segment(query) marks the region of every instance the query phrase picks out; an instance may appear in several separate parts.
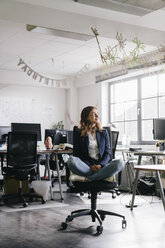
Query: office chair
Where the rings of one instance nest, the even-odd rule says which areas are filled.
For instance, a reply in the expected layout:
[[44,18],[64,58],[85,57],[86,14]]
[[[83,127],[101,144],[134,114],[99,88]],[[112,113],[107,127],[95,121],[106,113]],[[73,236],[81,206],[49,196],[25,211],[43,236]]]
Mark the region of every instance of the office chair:
[[[97,195],[101,192],[109,192],[114,193],[114,188],[115,190],[117,186],[117,182],[108,182],[101,180],[99,181],[85,182],[81,182],[77,181],[72,183],[75,185],[74,192],[79,193],[84,192],[90,193],[91,207],[90,209],[79,209],[71,212],[71,215],[68,215],[65,222],[61,222],[61,226],[64,231],[67,227],[69,222],[78,217],[90,215],[92,219],[92,223],[98,220],[99,224],[96,229],[97,233],[97,234],[101,234],[103,231],[103,227],[102,223],[106,216],[107,215],[115,216],[118,217],[122,218],[122,229],[126,228],[127,223],[125,217],[125,216],[113,212],[102,210],[97,210]],[[73,137],[76,130],[77,127],[74,127]],[[73,138],[73,142],[74,142],[74,138]]]
[[106,129],[109,135],[110,140],[111,154],[111,160],[115,158],[116,147],[117,145],[119,135],[119,131],[112,131],[110,127],[109,126],[107,127],[103,127],[103,129]]
[[2,174],[8,179],[14,176],[15,180],[19,181],[19,188],[17,194],[3,195],[2,198],[4,201],[10,199],[18,198],[20,203],[21,201],[23,205],[23,207],[25,207],[29,204],[25,201],[25,197],[29,197],[29,200],[33,200],[33,198],[40,198],[43,204],[44,203],[45,203],[42,196],[38,195],[33,192],[30,192],[26,194],[23,193],[23,190],[22,185],[24,180],[28,180],[29,176],[31,176],[32,181],[35,177],[37,173],[37,135],[36,133],[14,132],[9,132],[8,134],[7,145],[7,166],[3,166],[2,170]]
[[[119,131],[111,131],[111,128],[108,126],[106,126],[102,128],[106,129],[109,135],[110,140],[111,152],[111,160],[114,159],[115,159],[116,148],[118,140],[119,135]],[[118,185],[122,184],[121,183],[122,172],[119,172],[118,175]]]
[[[111,131],[111,129],[108,125],[108,127],[103,127],[103,129],[106,129],[109,135],[110,142],[111,152],[111,162],[114,158],[115,160],[115,156],[116,148],[117,144],[119,135],[119,131]],[[120,193],[118,189],[119,188],[113,188],[115,189],[111,190],[113,200],[114,199],[116,198],[116,195],[120,195]],[[118,175],[118,185],[122,184],[121,183],[121,172],[119,172]],[[90,194],[88,194],[88,198],[90,199]]]

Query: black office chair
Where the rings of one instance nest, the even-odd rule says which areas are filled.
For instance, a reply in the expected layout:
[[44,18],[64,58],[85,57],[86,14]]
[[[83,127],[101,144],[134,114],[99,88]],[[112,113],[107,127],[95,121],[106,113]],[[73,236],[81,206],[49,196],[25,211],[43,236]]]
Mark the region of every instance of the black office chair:
[[[111,131],[111,128],[109,126],[103,127],[103,128],[107,130],[110,138],[111,154],[111,160],[114,159],[115,159],[116,148],[118,140],[119,135],[119,131]],[[122,172],[119,172],[118,175],[118,185],[122,184],[121,183]]]
[[[73,182],[73,183],[75,187],[74,192],[78,193],[85,192],[90,193],[91,207],[90,209],[79,209],[71,212],[71,215],[68,215],[65,222],[61,222],[61,226],[64,231],[67,227],[69,222],[70,222],[75,218],[83,216],[90,215],[92,219],[92,222],[95,222],[97,218],[100,225],[98,226],[97,227],[96,232],[97,230],[97,234],[101,234],[103,230],[103,226],[102,223],[106,216],[107,215],[115,216],[118,217],[122,218],[122,229],[126,228],[126,224],[127,224],[125,217],[125,216],[113,212],[102,210],[97,210],[97,195],[101,192],[109,192],[113,193],[116,192],[117,182],[96,181],[95,181],[91,182],[77,182]],[[76,127],[74,127],[74,128],[73,137],[76,130]],[[74,138],[73,141],[74,143]]]
[[32,191],[26,194],[23,193],[22,185],[24,180],[28,180],[30,175],[32,181],[33,180],[34,180],[36,176],[37,172],[37,135],[36,133],[14,132],[9,132],[8,134],[7,145],[7,165],[2,167],[2,173],[6,179],[8,179],[14,176],[15,180],[19,181],[19,188],[17,194],[3,195],[1,200],[3,199],[4,201],[10,199],[18,198],[20,203],[21,201],[23,205],[24,208],[25,207],[29,204],[25,201],[25,197],[28,197],[31,202],[34,198],[40,198],[43,204],[45,202],[42,196],[36,194]]
[[108,126],[109,127],[104,127],[102,128],[106,129],[109,135],[110,140],[111,152],[111,160],[115,158],[116,147],[117,145],[119,135],[119,131],[112,131],[110,127]]

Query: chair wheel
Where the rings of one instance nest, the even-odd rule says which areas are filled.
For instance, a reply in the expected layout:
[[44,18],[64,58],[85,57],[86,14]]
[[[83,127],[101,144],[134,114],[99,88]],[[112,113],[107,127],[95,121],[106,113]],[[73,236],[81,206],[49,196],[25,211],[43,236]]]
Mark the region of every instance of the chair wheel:
[[125,229],[127,225],[127,221],[125,220],[126,219],[122,220],[122,228]]
[[116,198],[116,194],[112,194],[112,199],[115,199]]
[[41,203],[44,204],[46,203],[46,201],[42,199]]
[[23,207],[27,207],[28,205],[28,203],[24,202],[23,205]]
[[97,226],[96,230],[97,232],[97,234],[101,234],[103,231],[103,226]]
[[116,193],[118,197],[120,195],[120,191],[118,191]]
[[61,223],[62,230],[65,230],[68,226],[68,224],[64,222]]

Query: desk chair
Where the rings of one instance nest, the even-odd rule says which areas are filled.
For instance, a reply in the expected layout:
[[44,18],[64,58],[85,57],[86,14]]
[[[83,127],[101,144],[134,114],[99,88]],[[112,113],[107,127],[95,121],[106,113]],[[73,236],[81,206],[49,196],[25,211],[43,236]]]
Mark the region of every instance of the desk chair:
[[110,140],[111,152],[111,160],[115,158],[116,147],[117,145],[119,135],[119,131],[111,131],[111,128],[109,126],[106,126],[102,128],[105,129],[106,129],[109,135]]
[[[115,216],[118,217],[122,218],[122,229],[126,228],[126,224],[125,216],[113,212],[102,210],[97,210],[97,195],[101,192],[108,192],[112,193],[114,199],[114,193],[118,192],[116,190],[117,184],[114,180],[114,182],[108,182],[101,180],[100,181],[84,182],[73,182],[74,186],[74,192],[79,193],[86,192],[91,195],[88,197],[91,201],[91,208],[89,209],[79,209],[71,212],[71,215],[68,215],[65,222],[61,222],[61,226],[64,231],[67,227],[69,222],[78,217],[89,215],[91,216],[92,220],[92,222],[98,221],[100,225],[96,227],[97,234],[101,234],[103,230],[103,226],[102,223],[106,216],[107,215]],[[76,132],[77,127],[74,127],[73,138],[73,147],[74,145],[74,132]]]
[[30,175],[32,180],[36,176],[37,162],[37,135],[36,133],[14,132],[9,132],[8,134],[7,147],[7,166],[3,166],[2,169],[2,173],[7,179],[13,177],[13,175],[15,180],[19,181],[19,188],[17,193],[16,194],[6,195],[2,196],[2,199],[5,200],[16,198],[18,198],[21,203],[22,201],[23,207],[25,207],[29,204],[25,201],[25,197],[29,197],[30,201],[34,198],[39,198],[43,201],[41,202],[44,203],[43,197],[36,194],[33,193],[35,192],[30,192],[26,194],[23,193],[22,184],[24,180],[28,180],[28,179]]

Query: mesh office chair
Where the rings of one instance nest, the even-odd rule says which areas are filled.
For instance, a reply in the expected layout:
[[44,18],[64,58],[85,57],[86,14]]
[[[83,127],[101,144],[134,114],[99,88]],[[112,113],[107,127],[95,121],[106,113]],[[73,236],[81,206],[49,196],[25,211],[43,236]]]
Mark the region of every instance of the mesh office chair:
[[[68,215],[65,222],[61,222],[61,226],[64,231],[67,227],[69,222],[78,217],[89,215],[91,216],[92,220],[92,222],[98,221],[100,225],[98,226],[97,227],[96,232],[97,230],[97,234],[101,234],[103,230],[103,226],[102,223],[106,216],[107,215],[115,216],[118,217],[122,218],[122,229],[126,228],[126,224],[125,216],[113,212],[102,210],[97,210],[97,197],[98,193],[103,192],[109,192],[114,193],[113,189],[116,189],[118,183],[114,182],[99,181],[85,182],[77,182],[73,182],[73,183],[75,187],[74,192],[78,193],[85,192],[90,193],[91,207],[90,209],[79,209],[71,212],[71,215]],[[76,127],[74,127],[73,138],[74,136],[74,132],[76,131]],[[74,137],[73,139],[73,147],[74,145]]]
[[119,135],[119,131],[111,131],[111,128],[109,127],[104,127],[102,128],[106,129],[109,135],[110,140],[111,152],[112,152],[111,155],[111,159],[114,159],[115,157],[116,148],[118,140]]
[[[111,129],[108,125],[108,127],[102,127],[107,130],[108,133],[110,138],[111,154],[111,160],[114,159],[115,159],[116,148],[118,140],[119,135],[119,131],[111,131]],[[118,175],[118,183],[120,186],[121,182],[122,172],[119,172]],[[118,192],[117,194],[119,194]]]
[[7,147],[7,166],[3,166],[2,171],[3,175],[8,179],[12,176],[18,181],[19,181],[19,188],[17,193],[16,194],[6,195],[2,196],[2,199],[5,200],[16,198],[18,198],[21,203],[22,201],[23,207],[25,207],[29,204],[25,201],[25,197],[29,197],[30,201],[34,198],[39,198],[43,201],[41,202],[44,203],[43,197],[38,195],[33,192],[30,192],[26,194],[23,193],[22,185],[23,181],[28,179],[29,175],[34,178],[36,176],[37,170],[37,135],[36,133],[14,132],[9,132],[8,134]]

